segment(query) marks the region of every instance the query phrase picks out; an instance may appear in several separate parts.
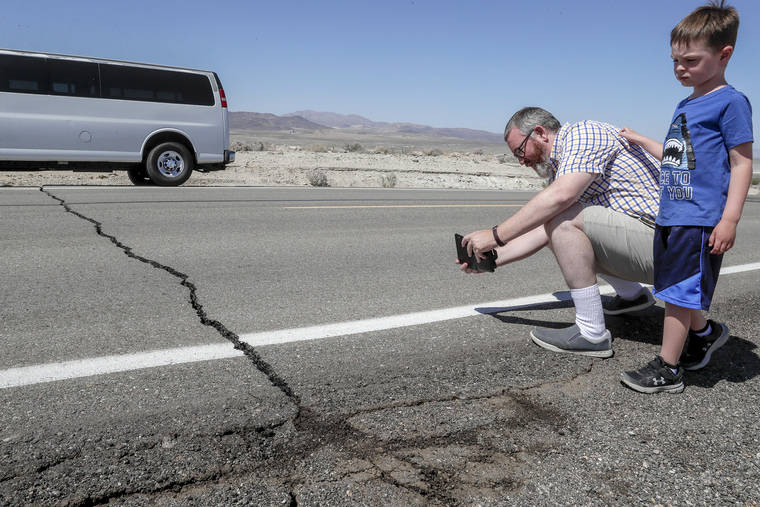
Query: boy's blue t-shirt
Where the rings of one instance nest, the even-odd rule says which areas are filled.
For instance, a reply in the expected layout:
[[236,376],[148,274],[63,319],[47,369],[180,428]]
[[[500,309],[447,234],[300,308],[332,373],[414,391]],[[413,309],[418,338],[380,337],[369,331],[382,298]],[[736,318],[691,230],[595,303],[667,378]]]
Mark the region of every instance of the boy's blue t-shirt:
[[726,202],[730,176],[729,150],[741,144],[753,141],[751,106],[746,96],[729,85],[703,96],[683,100],[676,108],[664,146],[660,177],[660,207],[656,223],[660,225],[681,225],[714,226],[720,221]]

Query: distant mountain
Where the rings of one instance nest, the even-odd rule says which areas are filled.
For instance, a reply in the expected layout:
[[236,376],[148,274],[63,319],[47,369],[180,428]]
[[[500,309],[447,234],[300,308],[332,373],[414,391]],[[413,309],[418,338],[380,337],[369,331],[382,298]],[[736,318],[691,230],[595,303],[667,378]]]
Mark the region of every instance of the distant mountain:
[[382,123],[374,122],[364,117],[355,114],[347,115],[329,112],[321,112],[309,110],[303,110],[283,115],[286,117],[291,117],[300,116],[310,121],[331,127],[341,129],[362,127],[365,128],[373,128],[383,125]]
[[289,116],[285,117],[267,113],[243,112],[229,112],[230,128],[241,130],[291,130],[296,129],[317,130],[330,128],[324,125],[318,124],[299,116]]
[[501,143],[503,139],[501,134],[478,130],[462,128],[437,128],[424,125],[408,123],[398,123],[376,122],[355,114],[347,115],[329,112],[321,112],[309,110],[303,110],[283,115],[287,117],[301,117],[313,122],[339,129],[346,129],[383,134],[416,134],[434,137],[448,137],[468,140]]
[[336,113],[305,110],[279,116],[268,113],[242,112],[230,112],[230,128],[238,130],[291,130],[295,129],[310,130],[338,129],[350,132],[386,135],[411,134],[432,137],[444,137],[483,142],[501,143],[503,140],[500,134],[485,131],[462,128],[437,128],[419,124],[376,122],[355,114],[345,115]]

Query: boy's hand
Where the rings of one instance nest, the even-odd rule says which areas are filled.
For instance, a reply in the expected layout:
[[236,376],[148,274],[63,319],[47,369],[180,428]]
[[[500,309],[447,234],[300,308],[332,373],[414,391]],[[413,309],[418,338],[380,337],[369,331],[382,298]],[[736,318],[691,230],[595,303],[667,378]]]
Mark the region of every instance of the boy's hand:
[[630,142],[635,144],[639,144],[643,137],[635,131],[627,127],[625,127],[620,130],[620,135],[624,138]]
[[733,247],[736,235],[737,222],[734,222],[730,220],[722,219],[714,229],[709,239],[708,245],[712,248],[710,254],[722,254],[724,253]]

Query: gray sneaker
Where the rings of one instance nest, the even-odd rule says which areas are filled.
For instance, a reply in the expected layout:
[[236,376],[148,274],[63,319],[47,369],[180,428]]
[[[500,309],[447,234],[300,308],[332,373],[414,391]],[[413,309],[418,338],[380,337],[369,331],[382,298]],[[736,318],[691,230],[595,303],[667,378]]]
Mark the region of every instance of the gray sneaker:
[[531,331],[531,337],[534,343],[543,348],[556,352],[577,354],[594,357],[603,358],[608,358],[613,355],[613,351],[611,343],[611,335],[609,331],[605,329],[604,339],[598,343],[591,342],[581,334],[579,327],[576,324],[567,328],[558,329],[546,328],[537,328]]
[[618,294],[609,304],[603,304],[603,312],[607,315],[618,315],[642,310],[654,305],[656,302],[650,291],[646,290],[645,292],[633,300],[628,300],[621,298]]

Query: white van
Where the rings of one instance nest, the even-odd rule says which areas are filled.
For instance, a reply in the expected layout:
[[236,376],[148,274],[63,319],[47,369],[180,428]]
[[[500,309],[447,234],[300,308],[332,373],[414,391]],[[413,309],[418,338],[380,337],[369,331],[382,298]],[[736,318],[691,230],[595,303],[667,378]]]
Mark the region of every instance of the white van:
[[102,59],[0,49],[0,166],[34,165],[41,167],[63,164],[69,167],[125,167],[133,184],[182,185],[196,167],[205,170],[221,169],[235,159],[235,153],[229,150],[229,123],[226,96],[215,72]]

